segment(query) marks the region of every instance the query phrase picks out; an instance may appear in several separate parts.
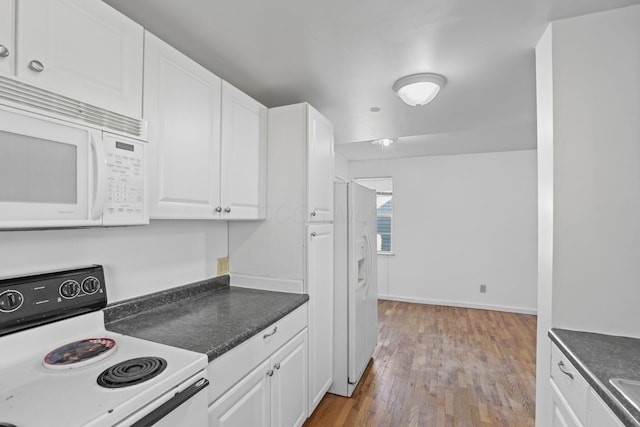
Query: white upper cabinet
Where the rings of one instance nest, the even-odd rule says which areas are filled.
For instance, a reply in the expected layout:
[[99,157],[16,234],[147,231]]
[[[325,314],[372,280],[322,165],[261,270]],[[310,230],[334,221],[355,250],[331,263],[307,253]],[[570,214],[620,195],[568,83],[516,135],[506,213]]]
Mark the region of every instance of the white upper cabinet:
[[222,108],[221,195],[222,219],[263,219],[266,215],[266,174],[267,108],[226,82],[222,82]]
[[150,214],[152,218],[190,218],[211,219],[219,216],[218,207],[220,183],[219,165],[220,159],[220,111],[221,79],[153,35],[147,32],[145,39],[144,117],[148,122],[150,153]]
[[144,117],[147,121],[150,146],[150,218],[201,219],[263,219],[266,214],[266,131],[267,108],[216,76],[208,70],[150,33],[145,32]]
[[308,146],[307,153],[308,171],[308,183],[307,202],[309,213],[308,221],[313,222],[322,222],[333,221],[333,208],[334,198],[333,194],[334,184],[334,152],[333,127],[331,123],[315,109],[309,106],[307,118]]
[[[17,40],[15,66],[15,73],[19,80],[81,101],[133,117],[140,117],[142,112],[143,42],[143,28],[136,23],[101,1],[97,0],[17,0]],[[3,10],[8,7],[5,0],[1,0]],[[5,31],[2,24],[0,34]],[[0,20],[8,19],[3,15]]]
[[15,27],[14,23],[15,11],[15,4],[14,0],[0,0],[0,73],[14,75],[15,47]]

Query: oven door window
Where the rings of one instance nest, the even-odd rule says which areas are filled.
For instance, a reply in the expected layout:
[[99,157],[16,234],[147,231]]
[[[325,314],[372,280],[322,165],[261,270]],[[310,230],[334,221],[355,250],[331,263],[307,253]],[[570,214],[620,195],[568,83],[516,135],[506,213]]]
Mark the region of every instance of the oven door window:
[[57,221],[86,219],[88,215],[88,160],[89,131],[56,122],[7,111],[0,111],[0,221]]

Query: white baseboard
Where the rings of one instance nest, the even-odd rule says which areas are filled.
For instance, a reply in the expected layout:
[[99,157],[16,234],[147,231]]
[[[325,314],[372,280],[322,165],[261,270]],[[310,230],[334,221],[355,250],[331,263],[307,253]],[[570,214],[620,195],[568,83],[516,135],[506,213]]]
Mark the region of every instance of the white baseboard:
[[276,278],[261,276],[257,276],[234,273],[230,273],[230,282],[232,286],[256,289],[282,292],[295,293],[299,294],[304,293],[304,284],[302,280]]
[[415,303],[435,305],[450,306],[457,307],[478,309],[498,311],[509,312],[521,314],[537,315],[537,309],[518,307],[493,305],[489,304],[483,304],[473,303],[442,300],[438,300],[390,295],[378,295],[378,299]]

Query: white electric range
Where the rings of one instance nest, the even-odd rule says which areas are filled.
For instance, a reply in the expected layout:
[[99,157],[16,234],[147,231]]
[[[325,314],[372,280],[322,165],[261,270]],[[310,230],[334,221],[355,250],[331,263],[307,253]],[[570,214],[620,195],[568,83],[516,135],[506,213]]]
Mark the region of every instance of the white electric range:
[[102,308],[106,307],[106,293],[104,275],[101,265],[21,277],[0,279],[0,427],[85,426],[162,426],[205,427],[207,423],[207,408],[205,371],[207,364],[206,355],[111,332],[105,330]]

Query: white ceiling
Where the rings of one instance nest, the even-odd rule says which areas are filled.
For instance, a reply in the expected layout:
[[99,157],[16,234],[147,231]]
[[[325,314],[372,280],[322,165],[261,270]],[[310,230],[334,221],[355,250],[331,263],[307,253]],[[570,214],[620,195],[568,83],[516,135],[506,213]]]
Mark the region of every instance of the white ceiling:
[[[215,73],[269,107],[307,101],[331,120],[335,126],[336,151],[349,159],[366,159],[515,150],[536,148],[534,47],[549,21],[640,3],[640,0],[259,0],[104,0]],[[447,84],[431,104],[421,107],[406,107],[392,91],[391,86],[398,77],[419,72],[433,72],[446,76]],[[382,150],[367,142],[382,137],[399,138],[399,142]]]

